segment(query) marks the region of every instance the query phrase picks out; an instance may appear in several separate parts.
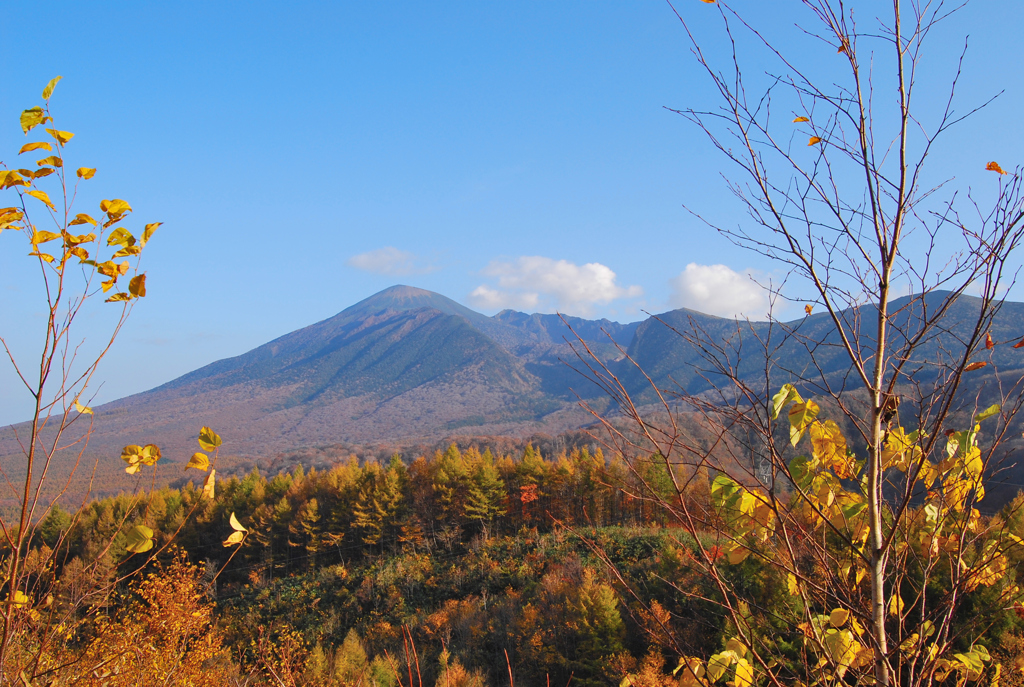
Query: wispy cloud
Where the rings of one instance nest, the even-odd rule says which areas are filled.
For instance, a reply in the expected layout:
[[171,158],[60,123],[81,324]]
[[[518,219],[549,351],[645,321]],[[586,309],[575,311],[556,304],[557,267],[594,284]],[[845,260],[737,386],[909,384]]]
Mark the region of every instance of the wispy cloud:
[[389,246],[352,256],[348,259],[347,264],[358,269],[373,273],[391,276],[402,276],[414,274],[425,274],[436,270],[437,268],[427,264],[413,253]]
[[751,274],[737,272],[724,264],[704,265],[691,263],[671,282],[672,290],[671,299],[673,307],[683,307],[709,314],[725,317],[748,317],[757,319],[765,316],[768,311],[768,293],[751,278]]
[[484,309],[512,308],[517,309],[554,309],[570,314],[589,315],[595,305],[606,305],[616,300],[641,296],[643,292],[639,286],[624,287],[618,284],[615,272],[605,265],[598,263],[577,264],[567,261],[538,256],[523,256],[511,261],[492,261],[481,273],[495,281],[496,285],[480,285],[470,295],[470,303]]

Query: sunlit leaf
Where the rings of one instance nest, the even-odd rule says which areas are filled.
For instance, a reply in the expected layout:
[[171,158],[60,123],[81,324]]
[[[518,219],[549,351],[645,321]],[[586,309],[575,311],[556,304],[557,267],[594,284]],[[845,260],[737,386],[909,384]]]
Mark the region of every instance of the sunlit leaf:
[[813,310],[813,305],[811,304],[806,304],[804,308],[806,316],[807,315],[811,315]]
[[717,0],[702,0],[700,1],[706,4],[715,4]]
[[128,203],[121,199],[114,199],[110,200],[102,200],[100,204],[100,209],[109,215],[114,216],[122,215],[126,212],[130,212],[132,209]]
[[129,293],[133,296],[139,298],[146,296],[146,274],[141,274],[133,277],[129,283]]
[[105,302],[112,302],[131,301],[131,296],[127,293],[122,292],[118,292],[106,299]]
[[800,593],[798,582],[796,577],[790,572],[787,576],[787,590],[790,595],[794,596],[798,596]]
[[978,362],[971,363],[964,367],[964,371],[968,372],[980,369],[986,366],[988,362],[982,361],[976,361]]
[[79,167],[75,174],[80,178],[87,180],[92,178],[95,174],[96,170],[95,168]]
[[745,659],[742,658],[737,661],[734,674],[734,678],[731,683],[733,687],[751,687],[754,677],[753,666]]
[[229,519],[229,524],[233,530],[243,532],[249,531],[239,523],[234,512],[232,512]]
[[1000,404],[993,404],[981,413],[975,418],[975,422],[980,422],[1000,413],[1001,409]]
[[144,247],[157,229],[161,226],[162,222],[146,224],[139,244]]
[[843,626],[848,620],[850,615],[850,611],[841,608],[837,608],[830,613],[829,622],[832,626],[838,628]]
[[996,161],[991,161],[986,165],[985,169],[988,171],[992,171],[996,172],[1000,174],[1007,174]]
[[786,384],[783,385],[779,392],[772,397],[772,410],[771,415],[772,419],[777,419],[783,407],[792,402],[802,403],[803,399],[792,384]]
[[810,121],[808,117],[802,116],[801,116],[794,118],[793,123],[801,123]]
[[54,173],[54,169],[50,167],[44,167],[32,172],[31,177],[34,179],[42,178],[49,175]]
[[75,218],[75,219],[69,222],[69,226],[78,225],[88,223],[94,226],[98,226],[97,221],[87,214],[83,213],[78,213]]
[[809,138],[808,146],[812,146],[821,143],[822,139],[817,136],[813,136]]
[[185,469],[193,468],[205,471],[209,469],[209,459],[207,455],[200,452],[194,453],[185,467]]
[[82,414],[93,414],[93,410],[90,407],[81,405],[77,400],[74,402],[74,406],[77,411]]
[[51,98],[53,92],[56,85],[62,78],[62,76],[57,76],[49,81],[43,90],[42,94],[42,98],[47,101]]
[[131,552],[136,553],[142,553],[153,548],[154,544],[153,539],[154,531],[145,525],[137,525],[126,535],[126,549]]
[[34,142],[25,144],[19,151],[19,155],[28,152],[40,149],[43,149],[48,151],[52,151],[52,145],[47,142]]
[[60,234],[43,230],[37,230],[33,229],[33,233],[31,239],[31,243],[35,246],[60,238]]
[[17,170],[0,170],[0,189],[6,189],[17,185],[24,186],[30,186],[29,182],[25,180]]
[[803,403],[795,403],[789,412],[788,417],[790,425],[790,432],[791,442],[793,446],[797,445],[802,437],[805,430],[819,413],[821,408],[811,399]]
[[123,228],[117,228],[108,236],[107,243],[108,246],[113,246],[117,245],[122,246],[133,246],[136,242],[135,237],[129,232]]
[[898,593],[893,593],[889,605],[889,614],[895,616],[899,616],[903,613],[904,607],[904,602]]
[[30,190],[25,192],[26,194],[36,198],[43,202],[53,210],[55,210],[55,207],[45,192],[40,190]]
[[47,119],[42,107],[37,106],[23,111],[20,117],[20,121],[23,132],[27,134],[31,129],[43,123]]
[[215,476],[216,470],[212,468],[204,481],[202,490],[203,496],[212,500],[215,498]]
[[202,427],[198,437],[198,441],[201,447],[207,451],[213,451],[222,444],[221,437],[208,427]]
[[59,156],[51,155],[37,161],[36,163],[38,166],[42,166],[63,167],[63,160]]
[[845,43],[839,47],[837,51],[837,54],[848,54],[848,52],[846,44]]
[[985,343],[986,349],[991,350],[995,345],[991,335],[991,333],[986,333],[986,339]]
[[42,252],[34,251],[28,254],[30,256],[37,257],[42,260],[48,263],[54,262],[54,258],[52,255]]
[[112,258],[127,257],[137,255],[141,252],[141,246],[134,245],[136,246],[127,246],[120,249],[111,256]]
[[141,462],[148,466],[154,465],[158,462],[162,455],[161,451],[155,444],[148,444],[143,447],[139,454]]
[[62,146],[72,139],[74,134],[70,132],[53,129],[45,129],[45,131],[51,135]]
[[241,531],[235,531],[230,534],[227,539],[223,542],[223,546],[226,547],[241,544],[245,536],[245,532]]

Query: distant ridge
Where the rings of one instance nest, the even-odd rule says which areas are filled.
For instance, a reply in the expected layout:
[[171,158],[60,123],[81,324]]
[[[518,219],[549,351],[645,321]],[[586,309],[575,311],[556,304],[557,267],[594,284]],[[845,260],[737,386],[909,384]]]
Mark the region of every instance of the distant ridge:
[[[581,397],[599,405],[608,402],[602,391],[574,368],[585,369],[570,344],[581,336],[640,403],[656,400],[640,367],[661,390],[701,393],[724,381],[707,363],[701,350],[681,336],[698,326],[710,340],[730,345],[740,375],[763,387],[766,359],[756,340],[766,335],[768,323],[724,319],[681,308],[630,324],[505,310],[490,318],[434,292],[399,284],[373,295],[324,320],[285,335],[238,356],[216,361],[149,391],[94,408],[96,429],[88,449],[116,467],[121,446],[131,443],[157,443],[171,463],[186,461],[193,451],[199,426],[212,426],[225,438],[225,450],[242,459],[264,459],[315,446],[409,440],[436,442],[451,434],[519,437],[575,430],[593,422],[593,417],[578,406]],[[836,338],[830,316],[815,314],[787,324],[809,340],[823,343],[816,355],[826,374],[841,380],[848,369],[840,349],[828,345]],[[806,349],[794,341],[772,350],[772,384],[779,384],[807,364]],[[1004,303],[992,327],[992,337],[1005,341],[1024,335],[1024,304]],[[944,320],[952,338],[931,341],[936,356],[942,346],[951,346],[977,307],[977,299],[962,295]],[[17,471],[20,454],[12,427],[0,429],[0,467]],[[1006,375],[1024,368],[1024,352],[1001,345],[994,350],[993,362]],[[971,381],[983,397],[992,378],[985,371],[972,374]],[[870,314],[862,310],[840,314],[852,321]],[[897,311],[912,302],[904,298],[892,304]]]

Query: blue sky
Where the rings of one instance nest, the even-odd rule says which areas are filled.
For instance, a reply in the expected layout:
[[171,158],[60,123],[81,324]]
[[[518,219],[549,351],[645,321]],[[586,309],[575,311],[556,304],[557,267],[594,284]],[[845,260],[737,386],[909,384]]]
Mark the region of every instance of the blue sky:
[[[59,127],[77,133],[66,152],[70,165],[99,169],[79,198],[80,211],[92,210],[100,198],[126,198],[136,210],[129,229],[154,220],[164,222],[143,258],[150,287],[101,370],[97,402],[141,391],[319,320],[397,282],[436,291],[489,314],[506,307],[633,321],[681,305],[725,315],[760,307],[747,273],[779,280],[780,267],[736,248],[696,221],[683,206],[728,226],[745,219],[721,178],[734,172],[695,128],[664,108],[716,105],[707,81],[694,64],[682,28],[666,2],[409,3],[301,2],[57,3],[5,5],[0,38],[11,61],[0,90],[0,160],[9,163],[25,139],[16,122],[21,109],[39,104],[41,87],[54,75],[63,75],[51,104]],[[1008,94],[950,136],[933,157],[939,180],[952,176],[960,186],[992,184],[980,169],[992,158],[1011,168],[1021,161],[1019,61],[1014,52],[1021,14],[1016,1],[975,2],[932,38],[929,71],[922,72],[922,108],[933,106],[967,35],[972,36],[959,97],[965,109],[1006,88]],[[14,231],[0,234],[0,332],[19,356],[30,356],[42,338],[39,279]],[[793,22],[808,20],[796,3],[749,2],[734,3],[751,21],[782,38],[799,59],[828,79],[832,55],[792,36]],[[675,3],[717,58],[727,56],[712,30],[715,8],[693,0]],[[0,372],[0,425],[27,417],[28,401],[5,366]],[[80,336],[94,342],[111,319],[100,307],[81,323]],[[858,4],[862,26],[889,3]]]

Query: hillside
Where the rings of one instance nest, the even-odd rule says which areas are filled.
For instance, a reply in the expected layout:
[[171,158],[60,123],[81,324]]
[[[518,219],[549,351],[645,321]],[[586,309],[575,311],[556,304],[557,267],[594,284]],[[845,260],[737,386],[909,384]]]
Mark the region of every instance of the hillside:
[[[554,435],[590,424],[594,419],[577,405],[579,397],[606,404],[604,393],[576,370],[584,368],[568,342],[581,337],[642,403],[655,400],[649,383],[631,361],[622,357],[624,350],[661,390],[701,393],[723,382],[704,353],[717,347],[728,353],[730,364],[756,388],[765,388],[766,370],[772,387],[800,378],[809,368],[808,345],[814,343],[815,357],[826,377],[841,383],[849,370],[828,314],[816,314],[788,323],[741,322],[678,309],[632,324],[506,311],[489,318],[438,294],[406,286],[393,286],[323,321],[285,335],[238,356],[217,361],[156,388],[95,408],[95,429],[85,456],[88,465],[98,458],[98,484],[111,488],[124,482],[118,454],[128,443],[155,443],[162,448],[171,472],[192,453],[200,426],[212,426],[226,439],[225,458],[246,465],[314,447],[436,442],[450,436],[509,436]],[[929,375],[928,363],[956,350],[978,301],[964,296],[944,320],[945,333],[926,343],[922,360],[912,362],[921,381]],[[964,399],[987,398],[997,388],[991,370],[998,369],[1004,381],[1020,379],[1024,352],[1005,345],[994,350],[994,366],[971,376]],[[1005,303],[991,331],[1000,342],[1024,335],[1024,303]],[[11,477],[19,474],[19,450],[11,427],[0,430],[0,463]],[[905,298],[892,304],[904,322],[914,322],[921,303]],[[870,313],[861,309],[840,314],[851,322],[870,320]],[[860,343],[870,348],[871,338],[865,331]]]

